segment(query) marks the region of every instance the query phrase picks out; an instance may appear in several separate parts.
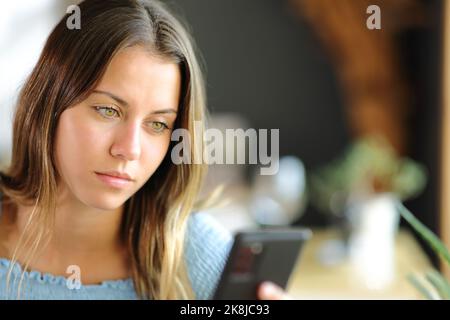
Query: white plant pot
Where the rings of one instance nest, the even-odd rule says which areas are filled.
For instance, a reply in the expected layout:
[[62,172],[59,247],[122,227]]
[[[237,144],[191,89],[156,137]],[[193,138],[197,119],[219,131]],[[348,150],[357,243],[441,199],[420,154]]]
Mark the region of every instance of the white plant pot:
[[386,194],[373,195],[367,198],[352,202],[348,212],[351,225],[351,231],[348,244],[349,246],[349,257],[353,267],[355,268],[355,275],[362,284],[371,289],[382,289],[390,285],[394,279],[395,275],[395,244],[399,221],[399,214],[395,205],[398,200],[393,194],[385,193]]

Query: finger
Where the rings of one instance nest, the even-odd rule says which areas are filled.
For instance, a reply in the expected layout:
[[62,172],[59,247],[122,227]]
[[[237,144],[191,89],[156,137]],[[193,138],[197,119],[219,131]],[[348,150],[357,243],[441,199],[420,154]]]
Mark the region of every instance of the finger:
[[278,286],[271,282],[263,282],[260,286],[258,292],[259,299],[264,300],[289,300],[290,298],[282,288]]

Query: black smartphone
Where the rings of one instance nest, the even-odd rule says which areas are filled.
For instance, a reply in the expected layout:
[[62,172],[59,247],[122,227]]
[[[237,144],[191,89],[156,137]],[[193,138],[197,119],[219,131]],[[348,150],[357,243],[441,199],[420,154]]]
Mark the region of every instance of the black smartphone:
[[236,233],[234,237],[234,242],[232,247],[225,267],[215,291],[213,299],[218,300],[257,300],[257,289],[260,283],[264,281],[270,281],[285,289],[287,285],[292,272],[299,259],[304,243],[312,236],[311,230],[304,228],[277,228],[273,229],[264,229],[252,231],[240,232]]

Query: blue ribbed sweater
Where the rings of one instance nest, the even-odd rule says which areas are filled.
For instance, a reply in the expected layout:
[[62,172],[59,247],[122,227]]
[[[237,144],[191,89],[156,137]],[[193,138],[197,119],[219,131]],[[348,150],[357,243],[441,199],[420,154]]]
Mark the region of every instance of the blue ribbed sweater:
[[[209,215],[202,213],[197,213],[190,216],[186,236],[185,259],[190,280],[197,299],[210,299],[213,293],[225,264],[232,242],[231,234]],[[42,273],[38,271],[25,271],[19,299],[30,300],[39,300],[54,299],[58,300],[75,299],[91,299],[95,300],[104,299],[137,299],[137,295],[131,278],[120,280],[107,280],[95,285],[83,285],[78,289],[69,289],[66,278],[62,276],[57,276],[47,273]],[[6,292],[7,273],[12,261],[0,256],[0,299],[15,299],[17,295],[17,285],[12,285],[16,276],[19,280],[23,268],[17,262],[14,266],[8,296]],[[1,197],[0,193],[0,217],[1,215]]]

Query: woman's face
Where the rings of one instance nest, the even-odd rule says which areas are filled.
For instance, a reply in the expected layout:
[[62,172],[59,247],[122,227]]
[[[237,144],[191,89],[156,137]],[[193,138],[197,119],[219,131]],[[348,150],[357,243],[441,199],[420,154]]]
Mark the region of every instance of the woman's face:
[[[61,193],[75,197],[84,204],[98,209],[111,210],[119,207],[145,184],[161,163],[167,153],[172,129],[176,119],[180,95],[181,80],[178,65],[153,57],[141,47],[136,46],[122,50],[112,60],[99,84],[91,95],[84,101],[67,109],[61,114],[57,128],[55,150],[56,165],[60,176],[59,187]],[[110,177],[119,173],[127,174],[130,178],[126,180]]]

